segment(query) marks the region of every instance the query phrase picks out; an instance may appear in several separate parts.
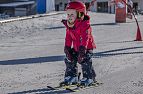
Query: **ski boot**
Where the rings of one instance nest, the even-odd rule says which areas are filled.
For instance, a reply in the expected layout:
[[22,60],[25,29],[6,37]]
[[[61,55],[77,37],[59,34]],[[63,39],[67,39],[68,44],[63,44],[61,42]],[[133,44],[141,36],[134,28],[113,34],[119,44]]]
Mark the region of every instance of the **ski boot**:
[[82,78],[79,83],[78,86],[79,87],[83,88],[88,86],[92,86],[94,82],[94,80],[93,79],[83,78]]
[[68,76],[69,77],[65,77],[63,82],[60,83],[60,87],[72,85],[77,85],[78,81],[78,77],[74,77]]

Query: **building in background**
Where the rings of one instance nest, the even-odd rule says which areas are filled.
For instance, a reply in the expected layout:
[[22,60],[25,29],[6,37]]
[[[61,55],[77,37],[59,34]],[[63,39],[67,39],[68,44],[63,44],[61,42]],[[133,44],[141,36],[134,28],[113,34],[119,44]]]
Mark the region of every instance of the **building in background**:
[[[74,0],[0,0],[0,16],[2,15],[11,16],[9,17],[18,16],[24,16],[31,15],[39,13],[39,14],[44,13],[48,13],[48,12],[56,10],[57,11],[64,11],[69,1],[76,1]],[[96,0],[92,6],[90,7],[90,11],[96,12],[111,13],[115,13],[115,5],[111,6],[109,6],[108,0]],[[136,13],[142,11],[143,11],[143,0],[132,0],[133,2],[133,6],[134,10]],[[90,3],[93,0],[79,0],[83,2],[84,2],[87,7],[89,7]]]
[[110,13],[115,13],[115,5],[111,6],[109,6],[109,0],[97,0],[97,2],[95,2],[95,6],[94,7],[96,12]]
[[[114,13],[113,9],[114,11],[114,6],[113,8],[111,7],[112,8],[108,7],[108,0],[98,0],[94,2],[93,6],[90,7],[91,12],[92,11],[99,12],[112,12],[113,11]],[[68,2],[69,1],[74,1],[76,0],[55,0],[55,10],[58,11],[63,11],[65,8]],[[87,7],[88,8],[90,4],[90,2],[93,0],[79,0],[83,2],[84,2]]]
[[[55,0],[55,10],[58,11],[64,11],[68,3],[68,2],[72,1],[76,1],[74,0]],[[77,0],[80,1],[84,2],[86,6],[90,6],[89,5],[92,0]],[[93,8],[93,10],[94,10],[94,9]]]
[[55,9],[55,0],[0,0],[0,15],[9,15],[10,17],[17,16],[24,16],[36,14],[39,13],[37,14],[46,13],[52,11],[56,10]]
[[56,10],[55,9],[55,0],[38,0],[36,1],[37,5],[37,13],[41,14],[42,13],[46,13],[52,11]]
[[133,2],[133,7],[136,14],[139,14],[137,13],[142,11],[143,13],[143,0],[132,0]]
[[[95,3],[94,8],[96,12],[102,12],[115,13],[115,5],[111,6],[108,6],[108,1],[110,0],[97,0]],[[136,11],[143,11],[143,0],[132,0],[133,4],[133,9]]]
[[[93,11],[104,12],[108,12],[108,0],[98,0],[93,4],[94,5],[90,7],[90,10]],[[55,10],[58,11],[63,11],[65,8],[68,2],[69,1],[74,1],[76,0],[55,0]],[[84,2],[87,7],[88,8],[90,4],[90,2],[93,0],[80,0],[80,1]],[[79,1],[79,0],[78,0],[78,1]]]
[[12,2],[14,0],[0,0],[0,4],[5,3]]
[[[96,0],[93,5],[94,6],[91,6],[90,10],[94,12],[98,12],[109,13],[115,13],[115,5],[111,6],[109,6],[108,2],[110,1],[108,0]],[[75,0],[55,0],[55,10],[58,11],[63,11],[65,8],[68,2],[69,1],[73,1]],[[133,2],[133,6],[135,10],[138,10],[143,11],[143,0],[132,0]],[[80,0],[80,1],[84,2],[87,7],[88,7],[90,3],[92,0]]]
[[63,11],[65,8],[68,2],[68,0],[55,0],[55,10],[58,11]]
[[0,3],[0,14],[3,15],[9,15],[10,17],[17,16],[22,16],[31,15],[36,13],[35,6],[36,8],[36,2],[33,0],[1,0]]

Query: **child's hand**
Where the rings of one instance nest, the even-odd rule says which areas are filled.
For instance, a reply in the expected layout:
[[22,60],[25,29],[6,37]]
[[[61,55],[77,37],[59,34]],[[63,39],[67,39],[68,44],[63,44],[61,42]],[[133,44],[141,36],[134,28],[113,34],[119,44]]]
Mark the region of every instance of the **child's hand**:
[[68,61],[72,62],[72,57],[71,53],[72,53],[71,47],[65,46],[64,49],[65,55],[66,53],[66,59],[67,57]]

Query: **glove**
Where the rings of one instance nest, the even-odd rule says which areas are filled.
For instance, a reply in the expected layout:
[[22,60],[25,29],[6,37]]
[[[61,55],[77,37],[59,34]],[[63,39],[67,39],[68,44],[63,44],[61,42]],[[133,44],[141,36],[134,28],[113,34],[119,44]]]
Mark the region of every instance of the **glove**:
[[73,58],[72,60],[72,51],[71,47],[65,46],[64,49],[65,55],[66,53],[66,59],[67,57],[68,61],[72,62]]
[[65,24],[66,22],[65,18],[64,20],[63,18],[61,22]]
[[80,46],[79,49],[78,62],[78,63],[82,63],[84,61],[86,52],[86,48],[84,46]]

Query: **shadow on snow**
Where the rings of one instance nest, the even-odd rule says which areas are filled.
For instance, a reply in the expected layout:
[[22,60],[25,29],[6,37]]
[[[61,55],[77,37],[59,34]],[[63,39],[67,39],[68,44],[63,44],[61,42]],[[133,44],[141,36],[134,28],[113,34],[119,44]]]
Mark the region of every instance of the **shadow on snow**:
[[143,51],[139,51],[127,52],[118,52],[120,51],[129,50],[136,49],[143,48],[143,46],[139,46],[141,47],[132,47],[119,49],[112,50],[100,52],[94,53],[93,58],[107,57],[111,56],[122,55],[135,54],[143,54]]
[[[64,58],[64,54],[62,57],[62,55],[60,56],[53,56],[45,57],[33,58],[29,59],[13,60],[5,61],[0,61],[1,66],[3,63],[3,65],[7,65],[22,64],[37,63],[43,62],[47,62],[62,61]],[[137,49],[143,48],[143,46],[138,46],[140,47],[133,47],[118,49],[106,51],[94,53],[93,58],[99,58],[113,56],[121,55],[136,54],[143,54],[143,51],[129,52],[121,52],[119,51],[124,51],[128,50]],[[51,90],[47,88],[42,88],[44,89],[37,89],[24,91],[20,92],[8,93],[9,94],[25,94],[29,93],[40,94],[60,94],[69,93],[69,91],[65,90]],[[1,63],[2,62],[2,64]]]
[[25,91],[20,92],[8,93],[9,94],[30,94],[28,93],[35,94],[57,94],[70,93],[70,91],[64,90],[51,90],[47,88],[42,88],[44,89],[38,89]]
[[63,55],[59,56],[50,56],[44,57],[30,58],[22,59],[10,60],[0,61],[0,65],[10,65],[23,64],[29,64],[38,63],[51,62],[59,61],[63,61],[65,56]]
[[[0,61],[0,65],[9,65],[24,64],[28,64],[39,63],[50,62],[63,61],[65,57],[65,55],[61,55],[57,56],[53,56],[41,57],[32,58],[20,59],[10,60]],[[143,51],[134,51],[130,52],[132,51],[128,52],[124,52],[127,50],[131,50],[143,48],[143,46],[138,46],[140,47],[133,47],[118,49],[106,51],[101,52],[97,52],[93,54],[93,58],[99,58],[113,56],[121,55],[136,54],[143,54]]]

